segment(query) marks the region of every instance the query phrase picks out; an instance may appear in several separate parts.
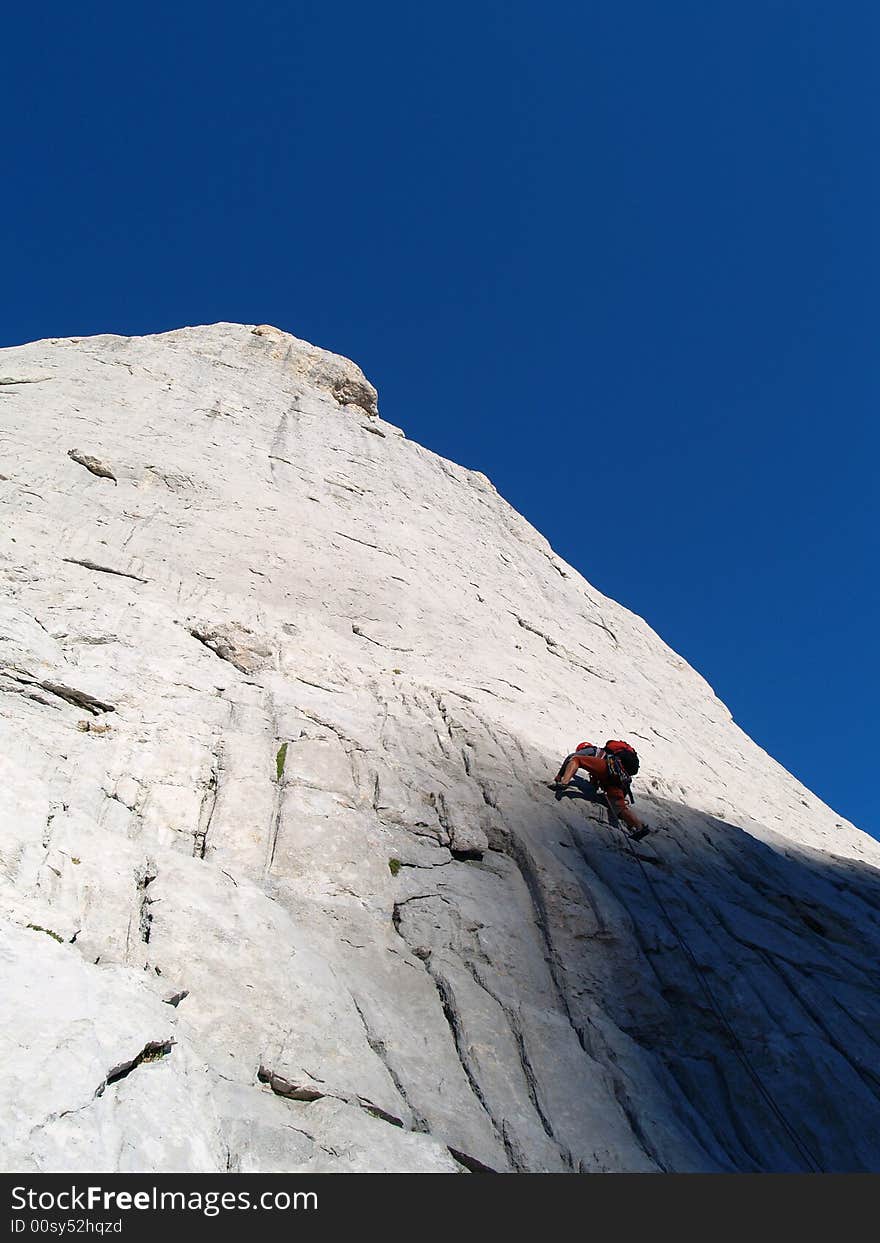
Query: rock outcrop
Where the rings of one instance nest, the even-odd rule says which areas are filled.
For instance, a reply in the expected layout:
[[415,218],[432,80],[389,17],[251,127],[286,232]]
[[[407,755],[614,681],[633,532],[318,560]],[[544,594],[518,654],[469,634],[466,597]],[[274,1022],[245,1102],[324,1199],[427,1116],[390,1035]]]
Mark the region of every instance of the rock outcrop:
[[[2,351],[0,501],[0,953],[5,1014],[0,1061],[3,1168],[19,1171],[709,1171],[880,1170],[877,957],[880,946],[880,845],[835,815],[743,734],[708,685],[638,618],[591,588],[479,475],[434,456],[378,416],[375,391],[353,364],[271,328],[222,324],[148,337],[51,340]],[[638,808],[659,831],[634,850],[588,795],[555,801],[545,784],[576,740],[630,737],[642,755]]]

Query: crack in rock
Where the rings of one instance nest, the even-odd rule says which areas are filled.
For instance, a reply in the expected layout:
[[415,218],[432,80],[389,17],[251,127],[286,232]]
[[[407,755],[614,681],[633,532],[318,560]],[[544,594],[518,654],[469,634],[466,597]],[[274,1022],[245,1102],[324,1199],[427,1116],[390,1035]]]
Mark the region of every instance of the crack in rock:
[[[532,902],[536,926],[545,945],[545,958],[560,1009],[584,1052],[601,1062],[602,1058],[596,1057],[584,1027],[575,1021],[570,1002],[563,984],[565,968],[552,937],[544,896],[537,869],[520,842],[512,837],[505,852],[516,865],[523,879]],[[610,1071],[614,1094],[637,1142],[645,1153],[661,1170],[665,1168],[656,1150],[641,1126],[635,1107],[631,1103],[614,1065],[605,1067]]]
[[378,551],[384,555],[393,557],[395,554],[388,551],[373,543],[362,540],[342,532],[334,531],[335,534],[350,541],[372,549]]
[[119,1064],[110,1071],[105,1079],[98,1087],[95,1092],[95,1097],[101,1097],[107,1087],[125,1078],[141,1065],[158,1061],[171,1054],[173,1046],[177,1042],[172,1038],[164,1040],[148,1042],[135,1058]]
[[426,1118],[419,1114],[413,1107],[409,1100],[403,1085],[399,1077],[390,1062],[385,1043],[372,1032],[365,1015],[357,1000],[352,995],[351,1000],[362,1022],[366,1038],[370,1047],[382,1063],[404,1103],[410,1111],[413,1119],[413,1130],[428,1133],[430,1129]]
[[[38,680],[11,670],[4,670],[2,675],[24,687],[41,689],[74,706],[85,709],[96,716],[103,712],[116,712],[115,707],[87,693],[56,682]],[[38,698],[22,690],[27,698]],[[45,703],[44,699],[39,701]]]
[[448,1024],[457,1056],[466,1079],[476,1100],[482,1108],[514,1169],[518,1171],[522,1171],[522,1163],[513,1149],[504,1127],[499,1125],[491,1111],[467,1056],[462,1026],[452,996],[443,979],[433,970],[429,956],[425,961],[426,969],[437,990],[442,1010]]
[[56,710],[60,710],[60,705],[49,700],[38,694],[28,691],[24,685],[5,685],[0,682],[0,692],[18,694],[24,698]]
[[99,564],[87,559],[68,558],[66,557],[61,559],[67,563],[78,565],[84,568],[99,572],[117,576],[124,577],[146,584],[149,580],[135,574]]
[[505,1017],[516,1045],[519,1059],[531,1104],[547,1137],[557,1147],[564,1162],[572,1169],[573,1165],[572,1154],[560,1141],[555,1134],[550,1119],[541,1102],[541,1088],[527,1051],[524,1032],[519,1016],[510,1005],[504,1002],[480,975],[474,963],[466,960],[462,960],[464,966],[468,971],[478,988],[482,989],[498,1005]]
[[359,637],[361,637],[375,645],[391,651],[407,653],[410,653],[415,649],[403,647],[399,647],[382,642],[373,638],[367,634],[356,624],[352,624],[352,632]]
[[247,627],[233,624],[216,627],[196,625],[187,627],[189,634],[219,658],[231,664],[241,672],[251,674],[259,672],[268,664],[272,654],[270,648],[264,644],[249,638],[254,634]]
[[550,636],[517,614],[511,613],[521,628],[541,638],[545,643],[549,652],[560,659],[581,669],[595,677],[613,684],[617,679],[599,672],[575,656],[567,649]]
[[140,895],[139,914],[139,928],[141,940],[145,943],[150,943],[153,916],[149,909],[153,899],[146,894],[148,888],[156,878],[157,872],[154,865],[148,863],[142,868],[137,870],[135,876],[137,889]]
[[[325,478],[324,482],[332,486],[345,490],[362,497],[364,496],[367,490],[343,481]],[[349,536],[342,536],[346,538],[354,538]],[[376,547],[374,544],[369,546]],[[336,534],[344,534],[338,532]],[[385,551],[380,549],[378,551]]]
[[212,764],[199,811],[198,825],[193,834],[193,856],[201,859],[205,858],[208,835],[210,831],[219,795],[219,785],[222,768],[222,741],[218,746],[212,758]]
[[301,706],[299,710],[301,714],[318,725],[328,730],[336,736],[343,745],[344,749],[362,752],[366,752],[366,749],[331,722],[321,717],[313,711]]
[[335,694],[344,693],[343,688],[324,685],[296,675],[296,681],[322,691]]
[[486,1174],[499,1174],[499,1171],[487,1165],[470,1155],[447,1145],[447,1148],[451,1156],[471,1173]]
[[367,1098],[342,1092],[324,1091],[307,1084],[300,1084],[275,1073],[261,1064],[257,1073],[257,1080],[269,1086],[275,1094],[289,1099],[309,1103],[326,1097],[339,1100],[347,1104],[354,1105],[375,1117],[395,1127],[406,1129],[403,1120],[376,1105]]

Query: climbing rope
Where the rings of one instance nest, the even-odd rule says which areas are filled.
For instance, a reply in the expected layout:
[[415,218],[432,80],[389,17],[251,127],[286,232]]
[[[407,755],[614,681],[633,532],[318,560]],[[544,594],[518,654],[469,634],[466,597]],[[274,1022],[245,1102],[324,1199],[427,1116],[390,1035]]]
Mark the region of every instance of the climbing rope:
[[736,1055],[764,1101],[811,1171],[815,1173],[823,1173],[823,1168],[789,1122],[768,1088],[764,1083],[732,1026],[714,996],[702,969],[692,950],[674,922],[632,842],[612,811],[612,815],[626,842],[627,848],[638,863],[645,881],[653,896],[657,906],[690,964],[704,996],[727,1036]]

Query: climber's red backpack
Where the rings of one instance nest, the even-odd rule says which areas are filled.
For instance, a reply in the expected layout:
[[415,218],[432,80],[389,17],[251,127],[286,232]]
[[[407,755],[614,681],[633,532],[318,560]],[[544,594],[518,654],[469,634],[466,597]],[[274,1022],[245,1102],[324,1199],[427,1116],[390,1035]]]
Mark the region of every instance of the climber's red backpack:
[[635,775],[639,769],[639,758],[634,748],[625,741],[617,740],[610,740],[605,743],[604,749],[619,760],[626,772],[631,776]]

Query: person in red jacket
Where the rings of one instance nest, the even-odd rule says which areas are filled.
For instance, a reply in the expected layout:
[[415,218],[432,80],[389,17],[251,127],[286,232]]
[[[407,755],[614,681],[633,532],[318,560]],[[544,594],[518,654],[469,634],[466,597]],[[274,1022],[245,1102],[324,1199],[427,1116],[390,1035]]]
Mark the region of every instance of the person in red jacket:
[[579,744],[575,751],[566,757],[554,781],[557,799],[561,798],[578,769],[584,769],[589,775],[593,789],[601,789],[611,809],[630,829],[630,836],[638,841],[651,831],[631,809],[627,802],[632,777],[639,769],[638,753],[628,744],[610,739],[603,748],[584,742]]

